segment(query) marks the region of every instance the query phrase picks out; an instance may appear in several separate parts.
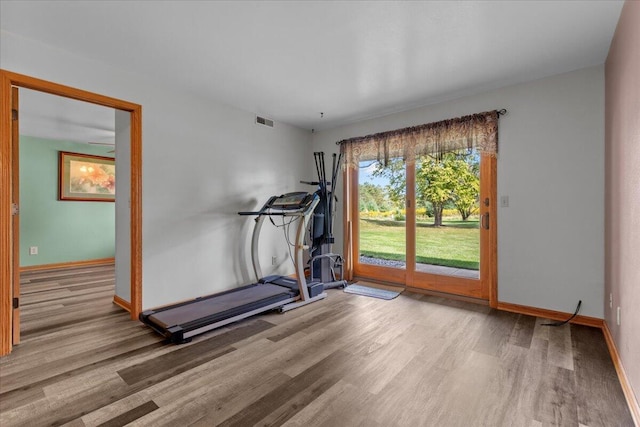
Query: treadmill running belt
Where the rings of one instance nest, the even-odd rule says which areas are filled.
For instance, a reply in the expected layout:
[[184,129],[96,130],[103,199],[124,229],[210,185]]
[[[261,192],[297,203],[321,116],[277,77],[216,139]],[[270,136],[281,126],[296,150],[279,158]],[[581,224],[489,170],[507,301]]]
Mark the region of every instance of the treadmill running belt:
[[185,325],[192,322],[196,322],[200,319],[215,317],[217,314],[232,311],[246,305],[252,305],[263,300],[273,301],[275,297],[281,296],[283,300],[291,296],[291,289],[275,285],[267,284],[260,284],[255,286],[242,288],[237,291],[234,291],[215,296],[195,300],[191,303],[182,305],[157,312],[149,316],[148,319],[157,325],[167,329],[173,326]]

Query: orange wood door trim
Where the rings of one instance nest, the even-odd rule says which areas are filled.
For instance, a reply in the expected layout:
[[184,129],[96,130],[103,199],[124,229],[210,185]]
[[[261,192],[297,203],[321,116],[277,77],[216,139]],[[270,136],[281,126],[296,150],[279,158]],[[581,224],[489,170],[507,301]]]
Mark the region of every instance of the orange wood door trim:
[[[20,263],[19,242],[19,224],[20,218],[18,210],[18,214],[12,216],[12,252],[11,257],[13,261],[12,266],[12,299],[18,301],[18,304],[13,306],[12,327],[12,345],[20,344],[20,280],[19,267]],[[19,93],[17,87],[11,87],[11,101],[12,117],[11,128],[12,174],[11,192],[12,204],[19,207],[20,202],[19,197],[19,119],[18,115],[19,109]]]
[[344,262],[343,271],[346,280],[350,281],[353,280],[354,253],[353,244],[353,230],[352,211],[354,207],[352,197],[351,184],[355,171],[351,168],[345,168],[343,175],[343,253],[345,258]]
[[131,306],[130,302],[127,301],[116,295],[114,295],[113,299],[113,303],[118,306],[129,312],[131,312]]
[[13,242],[11,205],[12,201],[12,191],[7,191],[11,188],[12,178],[12,169],[11,124],[12,120],[11,105],[11,81],[6,74],[0,72],[0,190],[0,238],[0,286],[0,355],[8,354],[12,347],[12,331],[13,315],[12,311],[13,279],[12,273],[13,267]]
[[428,290],[449,294],[469,297],[479,299],[487,300],[482,290],[481,281],[476,279],[444,275],[440,275],[421,272],[415,272],[415,283],[413,287]]
[[[12,87],[21,87],[130,112],[131,126],[131,192],[130,215],[131,239],[131,318],[136,320],[142,308],[142,126],[142,107],[137,104],[8,71],[0,69],[0,188],[11,188],[12,182],[13,164],[11,142],[11,97]],[[12,257],[2,256],[0,260],[0,356],[10,353],[12,348],[13,323],[12,314],[12,276],[14,268]],[[13,241],[11,206],[12,191],[0,191],[0,253],[11,254],[14,246]]]
[[[488,230],[482,228],[482,216],[481,219],[481,248],[480,246],[481,266],[482,298],[489,300],[489,304],[492,308],[496,308],[498,302],[497,291],[497,177],[497,158],[490,156],[483,156],[481,163],[481,183],[480,204],[481,214],[489,214]],[[488,199],[489,204],[487,207],[484,202]]]
[[416,191],[415,178],[416,174],[415,167],[415,161],[407,161],[405,169],[406,182],[405,211],[405,277],[404,286],[414,286],[414,275],[416,267],[416,254],[417,250],[416,245]]

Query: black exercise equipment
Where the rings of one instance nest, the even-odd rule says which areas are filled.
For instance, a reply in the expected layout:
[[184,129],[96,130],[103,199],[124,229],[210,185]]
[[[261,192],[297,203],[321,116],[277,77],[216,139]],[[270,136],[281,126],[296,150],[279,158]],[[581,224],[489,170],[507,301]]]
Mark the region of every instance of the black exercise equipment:
[[311,246],[309,263],[311,280],[322,282],[325,289],[347,286],[347,282],[343,280],[336,280],[335,270],[339,270],[342,277],[343,260],[340,255],[332,252],[332,246],[335,241],[333,234],[333,220],[335,213],[337,199],[334,193],[337,183],[342,155],[332,154],[331,181],[327,181],[324,156],[324,152],[314,152],[314,157],[318,182],[312,182],[300,181],[305,184],[319,186],[315,193],[319,198],[319,202],[314,211],[310,231]]

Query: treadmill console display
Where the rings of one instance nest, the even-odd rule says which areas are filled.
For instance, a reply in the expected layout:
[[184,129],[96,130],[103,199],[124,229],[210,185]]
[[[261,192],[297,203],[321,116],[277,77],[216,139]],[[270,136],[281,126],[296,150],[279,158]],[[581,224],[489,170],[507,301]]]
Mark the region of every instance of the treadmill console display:
[[294,192],[285,194],[278,197],[269,204],[268,208],[288,210],[292,209],[301,210],[308,206],[313,199],[313,195],[305,192]]
[[246,215],[264,216],[299,216],[304,214],[307,210],[311,209],[315,206],[313,202],[317,200],[317,195],[304,192],[293,192],[277,196],[272,196],[263,206],[259,211],[246,211],[238,212],[239,215],[248,216]]

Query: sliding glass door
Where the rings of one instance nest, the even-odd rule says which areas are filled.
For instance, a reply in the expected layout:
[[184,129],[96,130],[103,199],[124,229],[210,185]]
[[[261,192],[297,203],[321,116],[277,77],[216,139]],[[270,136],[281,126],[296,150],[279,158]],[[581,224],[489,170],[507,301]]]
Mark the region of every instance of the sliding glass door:
[[474,150],[462,150],[433,156],[417,156],[413,162],[406,162],[399,158],[390,159],[385,166],[378,161],[361,161],[357,171],[352,171],[347,189],[350,193],[353,206],[347,224],[351,224],[351,257],[354,276],[405,285],[411,287],[484,299],[489,299],[491,290],[495,288],[495,157],[481,156]]

